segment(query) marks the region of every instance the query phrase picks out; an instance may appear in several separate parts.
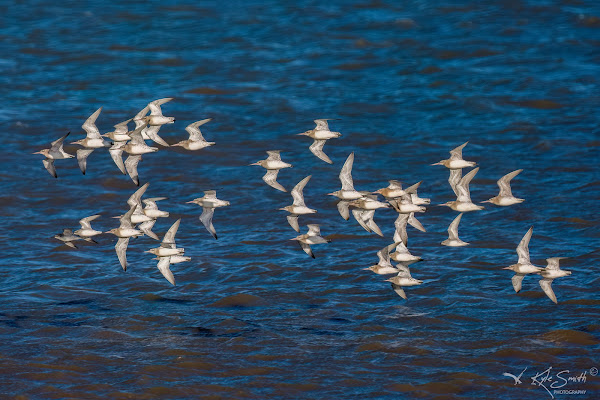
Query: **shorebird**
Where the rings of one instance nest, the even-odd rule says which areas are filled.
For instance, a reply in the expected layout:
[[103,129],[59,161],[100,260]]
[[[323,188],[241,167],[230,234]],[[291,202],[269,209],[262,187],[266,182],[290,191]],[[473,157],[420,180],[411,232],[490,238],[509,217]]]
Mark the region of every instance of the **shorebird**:
[[520,203],[524,201],[524,199],[517,198],[513,196],[511,190],[510,181],[516,176],[524,170],[519,169],[505,175],[497,181],[497,183],[500,189],[499,195],[482,202],[483,203],[489,202],[499,206],[509,206],[515,204]]
[[335,132],[330,131],[327,122],[330,119],[318,119],[314,121],[317,125],[314,129],[298,134],[311,137],[314,141],[312,145],[309,148],[312,153],[320,159],[332,165],[332,162],[328,156],[323,152],[323,148],[325,144],[328,139],[337,138],[341,137],[341,133]]
[[127,125],[132,119],[127,120],[122,122],[114,125],[115,130],[106,134],[102,135],[102,136],[110,138],[113,142],[112,146],[109,148],[109,152],[113,160],[119,169],[123,174],[126,174],[126,170],[122,160],[122,153],[126,145],[130,138]]
[[95,149],[110,146],[110,144],[104,140],[97,127],[95,124],[96,119],[102,110],[102,107],[101,107],[93,113],[84,123],[81,127],[87,132],[86,138],[70,143],[73,144],[77,144],[84,148],[77,150],[77,157],[79,166],[81,171],[85,176],[87,162],[87,158]]
[[[173,285],[175,285],[175,279],[169,265],[180,262],[189,261],[191,258],[183,256],[184,248],[176,248],[175,237],[177,231],[180,224],[181,219],[178,219],[170,228],[165,235],[160,247],[151,249],[145,252],[158,256],[158,260],[157,267],[164,277]],[[172,257],[181,257],[173,261]]]
[[91,222],[101,216],[99,215],[93,215],[88,217],[84,218],[79,221],[81,228],[74,233],[82,238],[86,241],[96,243],[92,238],[92,237],[102,233],[101,231],[94,230],[91,226]]
[[369,270],[379,275],[396,274],[399,272],[398,268],[392,265],[390,259],[390,252],[397,244],[396,242],[385,247],[377,252],[378,263],[367,268],[362,269],[365,270]]
[[81,237],[74,235],[72,230],[70,229],[64,229],[62,233],[60,234],[55,235],[54,238],[61,241],[66,245],[72,248],[77,248],[73,242],[77,240],[81,240]]
[[418,187],[420,186],[421,182],[419,182],[405,189],[402,189],[402,185],[400,181],[396,180],[390,180],[388,186],[384,188],[378,190],[372,193],[384,195],[383,196],[388,200],[394,199],[415,193]]
[[179,146],[192,151],[199,150],[211,146],[215,144],[215,142],[209,142],[205,140],[201,132],[198,127],[212,120],[211,118],[195,122],[189,125],[185,129],[189,135],[189,139],[173,144],[173,146]]
[[420,285],[424,281],[416,279],[411,276],[409,268],[404,265],[400,264],[396,266],[399,270],[398,275],[392,278],[385,280],[391,283],[393,290],[401,297],[406,300],[407,297],[402,287],[409,286],[413,286]]
[[31,154],[41,154],[47,157],[43,160],[43,165],[47,170],[53,177],[57,178],[56,170],[54,164],[54,160],[61,159],[72,158],[76,156],[69,154],[64,151],[63,147],[65,138],[71,133],[69,132],[63,136],[55,141],[51,142],[51,147],[48,149],[44,149],[37,152]]
[[328,243],[329,241],[321,236],[320,231],[319,225],[315,224],[308,224],[308,231],[306,234],[300,235],[292,239],[298,242],[306,254],[307,254],[313,258],[316,258],[312,251],[310,245],[321,244]]
[[[157,133],[162,125],[174,123],[175,119],[174,117],[166,117],[162,114],[161,105],[173,100],[173,98],[164,98],[162,99],[158,99],[151,102],[134,117],[134,121],[136,124],[136,130],[144,121],[148,125],[143,129],[142,134],[143,139],[149,139],[165,147],[169,147],[169,144],[162,139]],[[150,110],[150,115],[146,117],[146,115]]]
[[469,143],[465,141],[465,143],[461,145],[450,151],[451,158],[440,161],[430,165],[442,165],[449,169],[459,169],[468,167],[472,167],[476,165],[476,163],[471,161],[465,161],[462,156],[462,151],[464,147]]
[[472,179],[478,171],[479,166],[471,171],[461,178],[460,182],[456,186],[456,190],[458,191],[457,200],[440,204],[442,206],[447,206],[456,211],[463,212],[467,212],[479,210],[485,208],[472,203],[470,195],[469,185]]
[[137,168],[138,163],[142,159],[142,155],[145,154],[158,151],[158,148],[148,146],[144,141],[141,134],[142,130],[146,128],[144,123],[130,133],[131,140],[122,149],[130,155],[125,162],[125,167],[127,172],[134,183],[139,186],[139,182]]
[[263,160],[250,164],[252,166],[257,165],[262,167],[267,170],[266,174],[262,178],[265,183],[274,188],[283,192],[287,192],[283,186],[277,182],[277,178],[279,170],[285,168],[291,168],[292,165],[281,160],[280,150],[271,150],[267,151],[268,157],[267,159]]
[[164,236],[160,246],[156,248],[153,248],[144,252],[153,254],[159,257],[166,257],[176,255],[183,255],[184,251],[184,248],[177,248],[175,241],[175,236],[179,227],[181,219],[178,219],[170,228]]
[[539,282],[542,289],[549,298],[557,305],[557,299],[555,295],[551,286],[554,279],[557,278],[571,275],[572,272],[560,269],[559,264],[560,260],[565,257],[554,257],[546,259],[547,265],[540,273],[542,278]]
[[291,193],[293,200],[293,204],[279,209],[291,213],[287,217],[288,222],[295,231],[299,232],[298,216],[306,214],[316,213],[317,211],[306,206],[304,201],[303,190],[305,186],[310,179],[312,175],[309,175],[299,182],[293,189]]
[[199,218],[202,223],[215,239],[218,238],[214,227],[212,221],[215,208],[229,206],[231,202],[218,199],[217,198],[215,190],[208,190],[204,192],[204,196],[193,200],[186,203],[191,203],[196,204],[203,207],[203,212]]
[[463,213],[460,213],[452,222],[448,228],[449,238],[440,243],[443,245],[453,247],[459,247],[468,245],[469,243],[462,241],[458,236],[458,226],[462,217]]
[[514,289],[517,293],[521,290],[523,278],[526,274],[541,273],[542,268],[532,265],[530,261],[528,245],[532,235],[533,226],[531,227],[522,239],[517,247],[518,261],[517,263],[503,269],[515,271],[515,275],[511,279]]
[[111,233],[119,238],[115,246],[116,252],[121,265],[125,272],[127,268],[126,252],[130,237],[143,235],[141,231],[137,229],[135,229],[131,219],[136,207],[132,206],[129,211],[120,218],[120,227],[112,229],[105,233]]
[[403,241],[398,241],[396,245],[395,252],[390,254],[390,258],[395,261],[405,265],[409,265],[423,260],[421,257],[412,255],[408,249]]

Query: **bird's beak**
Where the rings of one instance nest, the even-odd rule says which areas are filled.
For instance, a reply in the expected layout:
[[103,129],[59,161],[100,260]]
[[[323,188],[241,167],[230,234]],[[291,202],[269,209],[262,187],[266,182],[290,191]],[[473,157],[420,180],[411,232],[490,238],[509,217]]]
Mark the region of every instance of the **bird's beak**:
[[40,151],[32,153],[33,154],[44,154]]
[[362,270],[370,270],[370,268],[362,268]]
[[249,166],[261,165],[258,163],[260,162],[257,162],[249,164]]
[[195,202],[193,201],[190,201],[186,202],[186,204],[190,204]]
[[505,267],[501,269],[507,270],[511,270],[511,267]]
[[484,200],[486,201],[482,201],[479,203],[491,203],[491,201],[489,200]]
[[431,164],[429,164],[433,166],[436,165],[443,165],[441,161],[436,163]]

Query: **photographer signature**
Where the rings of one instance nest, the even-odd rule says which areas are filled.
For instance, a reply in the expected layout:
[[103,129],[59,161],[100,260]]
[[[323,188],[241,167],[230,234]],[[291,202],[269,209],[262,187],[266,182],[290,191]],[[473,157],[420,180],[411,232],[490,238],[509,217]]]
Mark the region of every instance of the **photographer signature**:
[[[585,370],[577,375],[572,375],[568,369],[553,373],[553,367],[549,367],[545,370],[534,374],[530,376],[531,384],[545,389],[553,400],[554,396],[550,389],[557,390],[564,388],[567,385],[571,383],[585,383],[588,375],[594,376],[598,374],[598,369],[594,367],[589,370]],[[529,367],[525,367],[518,376],[507,372],[502,375],[512,378],[514,381],[514,385],[522,384],[521,378],[527,369]]]

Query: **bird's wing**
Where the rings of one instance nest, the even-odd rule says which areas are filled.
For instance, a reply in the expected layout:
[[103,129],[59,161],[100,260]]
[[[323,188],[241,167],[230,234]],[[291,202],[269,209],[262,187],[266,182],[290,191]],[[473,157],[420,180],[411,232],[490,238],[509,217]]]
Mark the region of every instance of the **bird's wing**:
[[128,198],[127,203],[130,207],[135,206],[141,206],[141,198],[147,189],[150,183],[146,183],[138,189]]
[[343,166],[339,175],[340,180],[342,185],[342,190],[354,190],[352,175],[351,176],[353,166],[354,156],[354,151],[348,157]]
[[83,174],[85,175],[87,162],[87,157],[92,153],[94,149],[78,149],[76,153],[77,155],[78,164]]
[[280,170],[268,170],[265,174],[262,179],[266,183],[270,186],[278,190],[285,192],[287,192],[285,188],[280,184],[277,181],[278,171]]
[[135,227],[134,226],[131,220],[131,217],[135,211],[137,207],[138,206],[132,206],[127,213],[124,214],[120,219],[120,228],[127,229],[132,229]]
[[101,135],[95,123],[98,116],[102,110],[102,107],[101,107],[93,113],[84,123],[81,127],[87,132],[87,138],[92,139],[100,139]]
[[459,194],[457,187],[462,177],[462,169],[450,169],[450,173],[448,181],[453,191],[458,198]]
[[326,140],[314,140],[313,144],[309,147],[310,151],[316,156],[327,163],[331,164],[333,163],[329,157],[324,153],[323,148],[326,142]]
[[317,224],[309,224],[307,225],[308,229],[307,235],[310,236],[320,236],[320,226]]
[[51,145],[50,152],[52,153],[61,151],[63,147],[64,140],[69,136],[70,132],[69,132],[60,138],[52,142],[51,141]]
[[170,269],[170,257],[159,257],[159,262],[158,260],[157,266],[159,270],[166,279],[173,285],[175,285],[175,279],[173,274]]
[[454,160],[461,160],[462,158],[462,151],[464,147],[469,143],[467,142],[466,142],[461,145],[450,151],[451,158],[449,159]]
[[546,270],[557,270],[561,269],[559,267],[560,260],[564,258],[562,257],[554,257],[546,259],[547,263]]
[[121,122],[115,125],[114,126],[115,130],[114,133],[117,134],[126,134],[128,131],[128,126],[127,128],[128,123],[132,121],[132,119],[128,119],[128,120]]
[[42,160],[44,166],[47,170],[53,177],[57,178],[57,175],[53,159],[46,159]]
[[201,120],[193,123],[187,126],[185,129],[189,134],[190,136],[190,140],[195,141],[205,141],[205,140],[200,130],[199,131],[199,126],[200,126],[212,120],[213,119],[209,118],[207,119]]
[[518,293],[521,290],[523,278],[524,278],[525,274],[521,274],[517,273],[511,279],[514,290]]
[[327,131],[329,130],[328,123],[327,124],[328,119],[318,119],[313,121],[316,123],[316,127],[315,130],[323,130]]
[[137,169],[138,164],[142,157],[141,155],[129,155],[125,162],[125,167],[128,174],[134,183],[139,186],[138,172]]
[[344,200],[340,200],[337,204],[337,208],[340,214],[345,220],[349,220],[349,202]]
[[366,223],[363,218],[364,211],[359,209],[353,209],[352,212],[353,215],[356,220],[360,225],[364,229],[368,232],[372,232],[370,228]]
[[300,241],[298,242],[306,254],[307,254],[313,258],[315,258],[315,257],[309,244],[304,243]]
[[158,132],[160,128],[159,124],[155,126],[148,126],[145,132],[148,137],[149,138],[156,143],[157,143],[163,146],[167,147],[171,146],[158,135]]
[[421,223],[417,219],[414,215],[414,212],[409,214],[408,220],[407,222],[412,226],[418,230],[422,232],[426,232],[426,230]]
[[214,212],[214,208],[207,207],[203,207],[203,211],[200,217],[199,216],[200,220],[208,231],[210,232],[212,236],[216,239],[218,238],[214,227],[212,221]]
[[528,245],[531,238],[532,234],[533,227],[531,227],[520,242],[516,250],[518,257],[518,264],[530,264],[530,259]]
[[291,193],[291,194],[293,198],[293,205],[298,206],[305,206],[304,198],[303,194],[303,190],[307,183],[310,179],[312,175],[309,175],[299,182],[293,189]]
[[557,304],[557,299],[555,294],[551,286],[553,279],[549,279],[545,278],[539,281],[539,283],[542,289],[547,296],[556,304]]
[[287,220],[291,227],[297,232],[299,232],[298,216],[293,214],[287,216]]
[[374,220],[374,216],[375,210],[371,210],[366,212],[363,216],[366,224],[372,232],[374,232],[378,235],[382,237],[384,236],[381,230]]
[[407,298],[407,297],[402,287],[396,284],[392,283],[392,288],[394,291],[396,293],[401,297],[406,300]]
[[115,246],[115,248],[118,258],[123,269],[125,272],[127,269],[127,265],[126,252],[129,240],[129,238],[119,238]]
[[391,180],[387,181],[389,182],[388,188],[394,190],[402,190],[402,184],[400,181],[396,180]]
[[100,215],[94,215],[87,217],[80,220],[79,222],[83,230],[84,229],[92,229],[91,225],[91,221],[92,221],[100,217]]
[[147,122],[144,121],[141,125],[134,130],[128,133],[131,139],[131,144],[138,145],[143,145],[147,144],[145,143],[141,133],[147,126]]
[[[126,174],[126,170],[124,164],[123,165],[122,155],[123,151],[122,147],[124,147],[125,143],[126,142],[116,142],[109,150],[111,157],[119,169],[123,174]],[[118,146],[117,143],[122,143]]]
[[407,194],[416,194],[417,192],[417,190],[422,182],[423,181],[420,181],[412,185],[404,190]]
[[505,175],[497,181],[497,183],[500,189],[499,196],[506,197],[511,197],[512,193],[510,185],[510,181],[521,172],[524,170],[520,169]]
[[[144,233],[146,235],[156,240],[160,240],[158,236],[153,232],[152,233],[152,229],[156,221],[155,219],[151,219],[142,223],[138,226],[138,229]],[[175,248],[175,246],[172,247]]]
[[456,188],[458,192],[457,200],[460,202],[471,202],[469,186],[470,182],[477,173],[480,167],[476,167],[464,176],[461,179]]
[[463,214],[464,213],[460,213],[452,222],[449,226],[448,229],[449,239],[452,240],[459,240],[458,233],[458,227]]
[[281,159],[280,150],[269,150],[271,151],[266,151],[266,152],[268,155],[267,161],[281,161]]
[[204,199],[207,200],[216,200],[217,198],[216,194],[216,190],[208,190],[204,191]]
[[[177,219],[179,220],[175,221],[164,236],[162,242],[162,244],[169,245],[170,248],[175,248],[175,236],[179,227],[181,219]],[[204,211],[203,214],[201,215],[204,215]],[[212,213],[211,216],[212,218]]]

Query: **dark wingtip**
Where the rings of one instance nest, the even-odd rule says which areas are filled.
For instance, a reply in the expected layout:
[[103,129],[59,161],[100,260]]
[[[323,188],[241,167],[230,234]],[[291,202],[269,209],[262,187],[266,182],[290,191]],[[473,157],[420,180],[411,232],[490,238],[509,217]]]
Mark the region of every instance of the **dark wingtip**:
[[314,259],[315,259],[315,257],[314,253],[310,255],[312,256],[311,257]]
[[218,239],[218,235],[214,234],[213,237],[216,239]]

